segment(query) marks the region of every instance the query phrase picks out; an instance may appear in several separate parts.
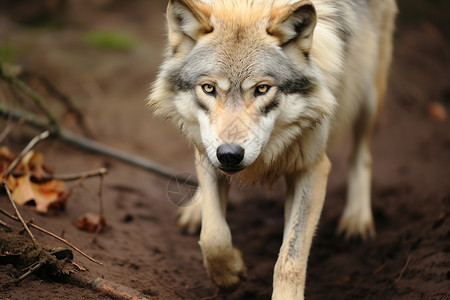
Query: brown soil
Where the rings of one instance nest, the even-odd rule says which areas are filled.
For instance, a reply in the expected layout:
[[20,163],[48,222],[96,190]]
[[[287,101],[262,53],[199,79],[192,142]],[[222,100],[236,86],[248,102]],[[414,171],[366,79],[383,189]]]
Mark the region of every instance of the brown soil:
[[[344,204],[346,149],[338,149],[332,157],[334,168],[330,179],[326,203],[309,259],[306,299],[450,299],[450,120],[436,121],[429,113],[429,103],[438,102],[450,113],[450,53],[448,29],[448,4],[444,1],[423,11],[417,9],[424,1],[404,1],[399,1],[401,8],[394,60],[386,104],[380,116],[373,138],[374,169],[373,180],[373,206],[378,237],[368,242],[346,241],[335,235],[336,225]],[[152,118],[151,113],[145,109],[145,99],[148,87],[162,58],[164,39],[164,11],[167,1],[69,1],[63,12],[43,7],[22,8],[10,1],[1,0],[6,9],[0,9],[0,50],[10,49],[7,59],[22,66],[26,70],[49,79],[65,94],[70,96],[85,114],[93,133],[98,140],[120,149],[146,157],[186,173],[194,173],[192,152],[174,128],[164,121]],[[93,241],[93,234],[80,231],[73,225],[81,214],[97,211],[97,179],[90,179],[69,198],[66,210],[45,215],[36,214],[31,207],[20,208],[27,220],[34,217],[35,223],[65,237],[87,253],[104,263],[103,268],[75,253],[75,261],[89,269],[89,274],[134,288],[152,299],[197,299],[214,295],[216,290],[204,271],[197,236],[184,236],[176,225],[177,207],[169,200],[167,192],[168,180],[109,158],[87,153],[55,140],[48,140],[36,147],[45,154],[47,164],[54,165],[57,173],[70,173],[106,166],[111,170],[105,178],[103,196],[108,227]],[[249,270],[249,279],[233,294],[221,294],[210,299],[269,299],[271,294],[272,274],[282,236],[284,186],[280,182],[271,191],[257,186],[241,190],[234,188],[231,194],[228,218],[236,246],[242,250]],[[0,299],[101,299],[106,297],[86,288],[32,276],[19,285],[0,290]],[[108,29],[133,36],[137,43],[130,51],[100,49],[85,44],[82,39],[88,31]],[[20,150],[37,131],[20,126],[3,142],[15,150]],[[4,85],[0,85],[0,98],[5,105],[33,109],[23,99],[18,101]],[[0,281],[5,282],[20,271],[9,265],[0,265]],[[53,109],[61,113],[61,106],[35,81],[29,78],[28,82],[49,98]],[[38,241],[51,245],[61,245],[49,237],[36,232]],[[11,211],[7,198],[3,194],[0,198],[0,207]],[[73,128],[73,120],[68,116],[62,119],[66,126]],[[0,217],[19,231],[19,226]],[[0,121],[0,130],[7,123]],[[33,26],[23,23],[32,20]]]

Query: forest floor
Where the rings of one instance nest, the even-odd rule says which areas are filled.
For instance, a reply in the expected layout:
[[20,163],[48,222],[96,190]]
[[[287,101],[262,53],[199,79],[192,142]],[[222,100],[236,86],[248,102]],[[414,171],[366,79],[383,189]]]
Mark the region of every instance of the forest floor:
[[[308,266],[306,297],[310,300],[335,299],[427,299],[444,300],[450,298],[450,117],[438,121],[429,108],[436,104],[450,113],[450,51],[449,36],[442,25],[449,19],[439,13],[449,6],[444,2],[424,16],[411,18],[415,1],[400,1],[399,27],[395,39],[395,51],[386,103],[375,128],[373,139],[373,205],[377,237],[365,243],[345,240],[335,234],[338,220],[344,206],[347,147],[337,149],[332,155],[333,169],[329,182],[325,206],[312,248]],[[168,195],[169,180],[108,157],[89,153],[51,138],[36,146],[45,156],[45,163],[54,166],[56,173],[78,172],[105,166],[110,172],[104,177],[103,196],[107,226],[93,241],[95,235],[76,229],[75,222],[84,213],[97,211],[97,179],[89,179],[70,196],[65,210],[42,215],[35,212],[31,206],[20,207],[24,217],[64,237],[105,265],[100,266],[75,253],[75,261],[88,269],[87,273],[138,290],[151,299],[270,299],[273,269],[282,239],[284,183],[280,181],[272,189],[256,186],[243,189],[233,186],[227,218],[230,225],[235,246],[241,249],[248,268],[248,278],[235,293],[215,295],[216,289],[204,270],[197,236],[183,235],[176,224],[177,208]],[[93,134],[97,140],[116,148],[148,158],[184,173],[194,174],[193,153],[174,127],[165,121],[153,118],[144,103],[164,50],[164,13],[166,1],[131,1],[69,1],[70,6],[63,14],[42,23],[23,24],[41,11],[29,12],[11,4],[7,10],[0,10],[0,56],[30,73],[45,77],[65,95],[70,95],[85,116]],[[92,290],[60,281],[31,276],[19,284],[0,289],[0,299],[103,299],[108,297]],[[20,125],[2,143],[18,153],[38,131]],[[99,45],[89,41],[89,36],[107,30],[129,37],[124,47]],[[25,100],[17,101],[2,82],[0,89],[3,103],[11,107],[34,110]],[[45,96],[56,113],[63,115],[64,108],[29,75],[27,82]],[[10,265],[0,265],[0,282],[11,280],[11,274],[22,273]],[[44,234],[36,233],[36,239],[45,244],[62,245]],[[6,196],[1,194],[0,207],[12,212]],[[61,117],[61,123],[75,130],[73,119]],[[21,227],[1,217],[18,232]],[[7,123],[0,119],[0,130]]]

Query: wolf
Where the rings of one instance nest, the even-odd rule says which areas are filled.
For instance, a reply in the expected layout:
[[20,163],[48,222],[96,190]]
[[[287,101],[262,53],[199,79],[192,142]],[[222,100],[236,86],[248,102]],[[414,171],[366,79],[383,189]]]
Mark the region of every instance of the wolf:
[[200,244],[207,273],[217,286],[226,290],[235,290],[245,277],[247,271],[240,251],[233,246],[231,233],[225,218],[229,184],[235,179],[245,185],[260,182],[271,184],[280,177],[285,177],[286,191],[283,240],[274,270],[272,299],[303,299],[308,256],[325,197],[327,180],[331,167],[327,154],[331,145],[343,138],[346,131],[352,132],[353,144],[349,162],[347,200],[337,231],[348,237],[372,238],[375,234],[370,195],[371,187],[371,166],[370,139],[376,118],[384,101],[393,49],[393,35],[397,7],[394,0],[170,0],[167,8],[168,36],[167,57],[161,66],[149,96],[148,103],[156,115],[170,120],[178,127],[195,149],[196,171],[200,186],[192,201],[196,204],[183,210],[179,220],[181,225],[192,232],[201,225]]

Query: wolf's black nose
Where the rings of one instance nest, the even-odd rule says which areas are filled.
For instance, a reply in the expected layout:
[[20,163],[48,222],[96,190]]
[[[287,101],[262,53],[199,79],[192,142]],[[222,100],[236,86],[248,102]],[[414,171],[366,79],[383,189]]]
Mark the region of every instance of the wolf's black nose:
[[227,143],[220,145],[217,149],[217,157],[220,163],[226,168],[232,168],[236,166],[243,160],[245,151],[242,147],[237,144],[231,143]]

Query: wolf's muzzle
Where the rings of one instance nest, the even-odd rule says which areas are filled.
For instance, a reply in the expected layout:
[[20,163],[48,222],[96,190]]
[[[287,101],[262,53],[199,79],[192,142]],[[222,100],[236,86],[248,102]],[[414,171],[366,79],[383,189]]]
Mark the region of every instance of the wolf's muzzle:
[[224,171],[230,173],[234,173],[239,171],[244,168],[240,165],[244,157],[245,149],[238,145],[233,143],[226,143],[221,145],[217,149],[217,158],[221,165],[219,168]]

